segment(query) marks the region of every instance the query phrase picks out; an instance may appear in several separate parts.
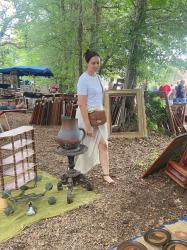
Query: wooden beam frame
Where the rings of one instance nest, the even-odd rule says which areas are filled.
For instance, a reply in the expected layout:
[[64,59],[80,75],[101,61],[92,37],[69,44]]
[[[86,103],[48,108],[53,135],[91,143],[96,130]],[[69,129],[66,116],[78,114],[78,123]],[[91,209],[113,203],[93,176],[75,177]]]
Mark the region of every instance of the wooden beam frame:
[[[109,137],[117,137],[132,138],[143,137],[147,137],[146,117],[145,114],[144,95],[142,89],[125,89],[121,90],[110,90],[105,92],[105,108],[107,117],[108,129],[109,133]],[[137,100],[138,123],[138,131],[136,132],[112,132],[111,110],[110,103],[110,97],[113,96],[117,96],[115,97],[122,96],[126,97],[131,96],[135,96]]]

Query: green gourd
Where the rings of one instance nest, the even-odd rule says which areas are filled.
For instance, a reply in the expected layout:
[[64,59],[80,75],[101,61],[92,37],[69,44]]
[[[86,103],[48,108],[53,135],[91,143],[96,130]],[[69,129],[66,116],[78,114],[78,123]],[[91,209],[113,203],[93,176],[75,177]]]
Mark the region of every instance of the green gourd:
[[48,203],[49,205],[53,205],[56,204],[56,198],[54,196],[50,196],[48,199]]
[[37,182],[42,180],[42,176],[40,175],[39,175],[35,177],[35,181],[37,181]]
[[11,191],[6,190],[8,191],[3,191],[2,196],[2,198],[6,199],[10,197],[11,195]]
[[13,208],[9,207],[8,207],[4,209],[4,212],[6,216],[8,216],[12,214],[13,212],[14,214],[14,212]]
[[25,185],[24,185],[20,187],[20,190],[25,191],[29,189],[29,187]]
[[46,191],[50,191],[53,187],[53,184],[49,182],[47,183],[46,183],[45,187]]

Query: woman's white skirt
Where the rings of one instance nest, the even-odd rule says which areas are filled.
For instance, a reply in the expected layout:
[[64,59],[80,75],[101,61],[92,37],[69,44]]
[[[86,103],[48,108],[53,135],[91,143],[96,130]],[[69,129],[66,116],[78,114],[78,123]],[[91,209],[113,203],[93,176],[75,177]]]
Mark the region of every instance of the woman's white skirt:
[[[96,128],[94,128],[94,137],[88,136],[86,134],[86,136],[82,142],[82,144],[86,145],[88,147],[88,151],[83,154],[79,155],[80,156],[75,157],[75,169],[79,171],[84,174],[88,172],[92,167],[100,163],[99,158],[99,150],[98,148],[100,140],[103,137],[108,146],[108,136],[107,123],[106,123]],[[78,120],[78,127],[80,128],[84,128],[85,130],[85,126],[80,109],[78,108],[76,112],[76,117]]]

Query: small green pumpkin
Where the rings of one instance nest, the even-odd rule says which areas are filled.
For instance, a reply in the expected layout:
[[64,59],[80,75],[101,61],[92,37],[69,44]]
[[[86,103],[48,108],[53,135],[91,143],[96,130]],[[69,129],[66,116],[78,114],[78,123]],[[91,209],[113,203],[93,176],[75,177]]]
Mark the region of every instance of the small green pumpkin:
[[49,182],[47,183],[46,183],[45,187],[46,191],[50,191],[53,187],[53,184]]
[[20,190],[25,191],[29,189],[29,187],[25,185],[24,185],[20,187]]
[[41,175],[37,175],[34,180],[37,181],[37,182],[42,180],[42,176]]
[[2,198],[6,199],[10,197],[11,195],[11,191],[7,190],[6,190],[2,192]]
[[54,196],[50,196],[48,199],[48,203],[49,205],[53,205],[56,204],[56,198]]
[[13,212],[14,214],[14,212],[13,208],[9,207],[8,207],[4,209],[4,212],[6,216],[8,216],[12,214]]

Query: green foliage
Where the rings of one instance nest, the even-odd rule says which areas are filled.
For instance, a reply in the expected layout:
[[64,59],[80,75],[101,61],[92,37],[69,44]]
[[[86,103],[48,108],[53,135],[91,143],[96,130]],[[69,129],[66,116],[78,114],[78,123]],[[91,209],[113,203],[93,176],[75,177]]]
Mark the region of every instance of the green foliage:
[[166,121],[167,117],[166,109],[164,100],[160,99],[160,98],[157,93],[156,95],[154,92],[150,92],[149,91],[145,92],[145,106],[146,110],[147,122],[148,128],[152,129],[156,129],[160,128],[163,121]]
[[[63,0],[6,0],[0,8],[0,67],[15,65],[37,65],[49,67],[54,73],[56,78],[63,88],[73,90],[75,89],[75,84],[80,73],[80,67],[84,70],[85,64],[81,59],[85,50],[89,47],[97,50],[101,56],[101,73],[105,77],[118,74],[122,77],[126,76],[127,67],[131,53],[131,46],[135,38],[138,38],[138,46],[135,57],[136,58],[138,82],[146,78],[149,81],[168,81],[171,77],[166,72],[173,68],[187,69],[187,62],[180,56],[187,53],[186,39],[187,21],[187,0],[146,0],[146,6],[145,10],[138,9],[139,0],[112,0],[108,1],[104,0],[97,1]],[[138,14],[144,16],[145,20],[140,27],[135,21]]]

